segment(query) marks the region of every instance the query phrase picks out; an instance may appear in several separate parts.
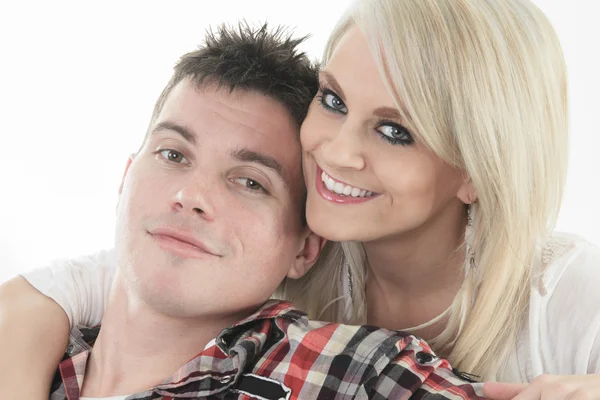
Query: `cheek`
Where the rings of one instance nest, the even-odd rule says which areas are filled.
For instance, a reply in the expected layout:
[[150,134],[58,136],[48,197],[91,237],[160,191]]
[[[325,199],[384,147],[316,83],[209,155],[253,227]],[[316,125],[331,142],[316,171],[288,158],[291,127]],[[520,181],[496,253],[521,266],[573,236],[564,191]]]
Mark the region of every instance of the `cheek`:
[[413,198],[416,200],[424,200],[435,195],[437,191],[436,187],[439,181],[439,172],[429,158],[418,154],[404,154],[398,152],[395,156],[380,157],[377,161],[377,165],[376,170],[387,191],[394,196],[400,196],[406,200]]
[[117,222],[120,236],[126,235],[132,239],[144,229],[148,219],[169,211],[176,185],[174,179],[163,179],[160,173],[151,173],[146,169],[142,168],[138,170],[134,169],[125,181],[122,192],[119,197],[117,208]]
[[436,208],[439,204],[443,204],[455,197],[460,186],[460,176],[452,168],[436,158],[419,155],[415,157],[405,157],[394,163],[393,168],[386,168],[382,180],[390,183],[385,186],[395,200],[402,200],[400,204],[406,205],[410,203],[420,209]]
[[326,124],[319,110],[315,108],[319,106],[313,103],[310,108],[308,113],[302,125],[300,134],[302,149],[305,151],[313,151],[323,139],[323,135],[326,128]]
[[238,238],[242,243],[243,252],[237,256],[241,268],[240,275],[245,276],[245,279],[251,280],[260,279],[261,290],[265,287],[272,292],[282,279],[287,271],[286,265],[290,266],[291,261],[289,257],[292,253],[291,247],[287,245],[289,241],[284,232],[284,228],[279,224],[274,224],[269,221],[262,221],[262,223],[253,225],[254,229],[245,229],[243,233]]
[[280,222],[278,217],[272,214],[246,215],[234,222],[244,231],[241,234],[245,243],[246,249],[256,249],[261,250],[277,248],[285,235],[285,225]]
[[134,179],[127,181],[119,198],[119,208],[123,208],[129,216],[141,214],[154,208],[164,199],[165,195],[169,190],[168,186],[162,184],[154,177],[147,177],[139,176]]
[[257,253],[260,258],[264,258],[268,252],[270,256],[290,252],[299,233],[300,219],[297,214],[292,216],[290,212],[274,211],[270,209],[264,212],[253,214],[247,213],[235,222],[240,228],[239,234],[241,235],[240,240],[244,240],[244,247],[246,255],[250,252]]
[[270,213],[268,204],[261,204],[261,200],[251,199],[243,197],[243,195],[232,193],[226,191],[221,198],[223,200],[227,199],[227,201],[220,201],[218,209],[215,214],[215,221],[227,232],[223,232],[239,241],[244,252],[248,252],[262,242],[265,242],[261,248],[265,248],[270,244],[265,241],[272,235],[274,214]]

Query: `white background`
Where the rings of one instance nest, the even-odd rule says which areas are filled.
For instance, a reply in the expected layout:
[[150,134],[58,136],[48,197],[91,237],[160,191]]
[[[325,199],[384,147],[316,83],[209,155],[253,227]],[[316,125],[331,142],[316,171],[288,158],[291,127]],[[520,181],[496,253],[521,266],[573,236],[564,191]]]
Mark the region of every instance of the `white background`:
[[[319,58],[328,34],[349,0],[283,0],[161,1],[70,1],[0,1],[0,9],[0,282],[24,270],[44,265],[54,258],[87,253],[112,246],[117,189],[128,154],[136,150],[145,131],[155,100],[170,76],[173,64],[180,55],[195,48],[207,27],[225,21],[234,22],[241,18],[293,26],[298,34],[313,33],[303,48],[314,58]],[[554,24],[564,47],[570,74],[571,118],[571,160],[566,197],[558,229],[577,233],[600,245],[600,165],[598,116],[600,112],[599,54],[600,50],[600,3],[593,0],[537,0]]]

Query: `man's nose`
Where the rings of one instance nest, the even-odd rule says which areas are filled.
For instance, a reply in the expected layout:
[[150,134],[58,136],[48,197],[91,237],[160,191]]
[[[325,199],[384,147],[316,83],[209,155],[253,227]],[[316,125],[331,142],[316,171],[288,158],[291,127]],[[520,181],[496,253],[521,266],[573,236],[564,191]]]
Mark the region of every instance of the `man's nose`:
[[174,194],[172,206],[173,210],[179,212],[186,213],[200,217],[206,220],[214,220],[214,206],[211,199],[211,193],[208,182],[204,180],[192,180],[181,186]]

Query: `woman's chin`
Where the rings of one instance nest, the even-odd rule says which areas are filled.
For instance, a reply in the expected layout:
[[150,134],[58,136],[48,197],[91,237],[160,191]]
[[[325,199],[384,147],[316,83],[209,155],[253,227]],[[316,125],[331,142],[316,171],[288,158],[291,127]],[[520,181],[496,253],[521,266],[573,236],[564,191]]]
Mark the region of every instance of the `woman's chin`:
[[348,218],[342,218],[335,216],[333,216],[329,213],[317,213],[307,212],[307,221],[310,228],[314,233],[330,241],[340,242],[343,241],[367,241],[371,240],[365,229],[364,224],[361,228],[355,221],[349,221]]

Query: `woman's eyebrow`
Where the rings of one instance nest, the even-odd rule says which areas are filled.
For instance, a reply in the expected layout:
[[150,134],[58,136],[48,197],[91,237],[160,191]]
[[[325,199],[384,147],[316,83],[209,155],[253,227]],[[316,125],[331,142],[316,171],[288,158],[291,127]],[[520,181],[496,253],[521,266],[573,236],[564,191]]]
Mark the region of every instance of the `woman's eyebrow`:
[[402,120],[403,118],[399,111],[395,108],[389,107],[380,107],[376,109],[373,112],[376,116],[387,119],[391,119]]
[[321,70],[319,74],[321,78],[327,82],[337,94],[341,96],[341,97],[345,97],[344,93],[339,84],[333,75],[329,72],[325,70]]

